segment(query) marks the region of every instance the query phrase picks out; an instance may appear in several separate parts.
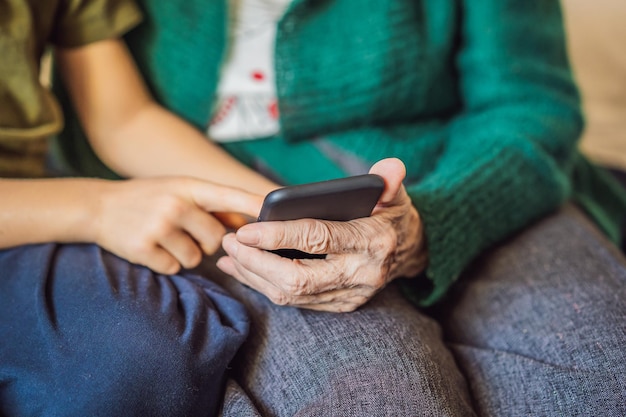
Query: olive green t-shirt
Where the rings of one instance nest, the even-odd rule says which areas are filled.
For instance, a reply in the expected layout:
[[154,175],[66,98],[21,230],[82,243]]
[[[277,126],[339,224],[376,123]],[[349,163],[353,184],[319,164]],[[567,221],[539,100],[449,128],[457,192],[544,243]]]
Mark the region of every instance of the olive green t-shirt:
[[0,176],[39,176],[43,171],[43,156],[46,138],[62,129],[63,118],[56,101],[49,91],[40,82],[41,58],[47,46],[76,47],[100,40],[119,36],[141,21],[140,11],[132,0],[0,0]]

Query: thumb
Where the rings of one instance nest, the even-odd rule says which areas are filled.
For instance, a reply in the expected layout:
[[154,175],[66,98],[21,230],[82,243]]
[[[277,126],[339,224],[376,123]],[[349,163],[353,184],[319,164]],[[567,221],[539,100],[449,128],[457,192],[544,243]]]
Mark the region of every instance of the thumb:
[[406,169],[404,164],[399,158],[386,158],[375,163],[368,173],[380,175],[384,180],[385,184],[385,188],[379,200],[379,204],[387,204],[392,202],[396,197],[402,188],[402,182],[406,176]]

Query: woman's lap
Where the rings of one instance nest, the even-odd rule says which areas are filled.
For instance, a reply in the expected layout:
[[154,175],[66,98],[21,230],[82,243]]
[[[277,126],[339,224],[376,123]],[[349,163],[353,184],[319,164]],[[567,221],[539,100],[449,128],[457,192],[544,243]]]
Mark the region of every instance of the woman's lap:
[[574,207],[569,206],[560,212],[541,221],[523,233],[482,257],[468,271],[435,315],[443,326],[446,340],[468,381],[477,412],[482,415],[587,415],[626,416],[626,323],[626,264],[621,253]]
[[313,416],[330,415],[353,416],[400,416],[404,415],[443,416],[468,416],[473,415],[465,381],[456,366],[453,358],[442,342],[440,329],[436,322],[419,312],[404,299],[395,285],[390,286],[365,306],[353,313],[323,313],[273,305],[262,296],[231,281],[223,284],[248,306],[251,317],[250,336],[232,363],[231,380],[228,384],[223,416]]
[[234,361],[223,411],[223,415],[416,415],[552,415],[624,415],[626,400],[624,335],[626,268],[621,254],[573,207],[567,207],[486,254],[469,269],[449,298],[427,314],[409,306],[393,284],[356,313],[342,314],[319,313],[274,306],[262,296],[227,279],[222,283],[246,304],[252,316],[251,335]]
[[165,277],[128,263],[92,245],[49,245],[28,246],[0,252],[0,415],[14,416],[31,415],[97,416],[126,415],[204,415],[219,403],[222,393],[221,383],[226,365],[244,339],[248,328],[247,316],[242,306],[216,285],[196,277],[186,276]]

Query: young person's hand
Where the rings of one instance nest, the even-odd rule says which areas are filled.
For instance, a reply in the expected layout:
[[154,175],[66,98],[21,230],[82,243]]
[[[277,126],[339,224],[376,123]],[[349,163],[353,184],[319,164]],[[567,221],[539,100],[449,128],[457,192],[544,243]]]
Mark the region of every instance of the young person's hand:
[[219,248],[221,240],[226,231],[223,221],[234,216],[217,213],[238,213],[256,218],[261,206],[263,197],[234,188],[186,177],[174,178],[137,179],[110,183],[105,186],[97,205],[94,234],[95,243],[134,263],[145,265],[157,272],[168,274],[176,273],[180,268],[191,268],[197,266],[204,254],[212,254]]
[[[223,240],[223,247],[229,255],[218,260],[218,267],[241,282],[264,294],[276,304],[290,305],[317,310],[334,311],[352,311],[364,304],[393,279],[403,276],[410,277],[416,275],[424,269],[426,264],[426,253],[421,220],[402,184],[405,174],[405,167],[398,159],[386,159],[375,164],[369,172],[381,175],[385,180],[385,189],[371,217],[363,218],[347,222],[334,222],[308,219],[279,222],[264,222],[246,225],[235,234],[227,234]],[[314,254],[327,254],[326,259],[286,259],[267,250],[291,248]]]

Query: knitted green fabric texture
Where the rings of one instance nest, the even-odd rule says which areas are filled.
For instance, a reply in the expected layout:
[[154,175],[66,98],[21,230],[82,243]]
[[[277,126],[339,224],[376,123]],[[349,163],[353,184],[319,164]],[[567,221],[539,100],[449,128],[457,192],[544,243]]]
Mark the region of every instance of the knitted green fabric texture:
[[[299,183],[341,176],[343,171],[325,158],[312,139],[321,138],[370,163],[385,157],[400,157],[408,167],[407,189],[423,220],[430,258],[425,277],[404,281],[408,293],[419,305],[429,305],[440,299],[476,255],[559,206],[575,192],[576,197],[591,195],[570,180],[582,160],[575,147],[583,125],[578,94],[569,69],[560,7],[557,0],[530,1],[522,0],[294,0],[278,25],[275,64],[282,136],[257,141],[229,144],[227,149],[247,163],[259,162],[276,173],[286,183]],[[224,1],[145,2],[144,6],[148,23],[130,34],[131,45],[159,100],[204,130],[208,122],[225,41]],[[577,198],[616,237],[618,212],[626,207],[626,200],[619,196],[601,204],[594,198]]]

